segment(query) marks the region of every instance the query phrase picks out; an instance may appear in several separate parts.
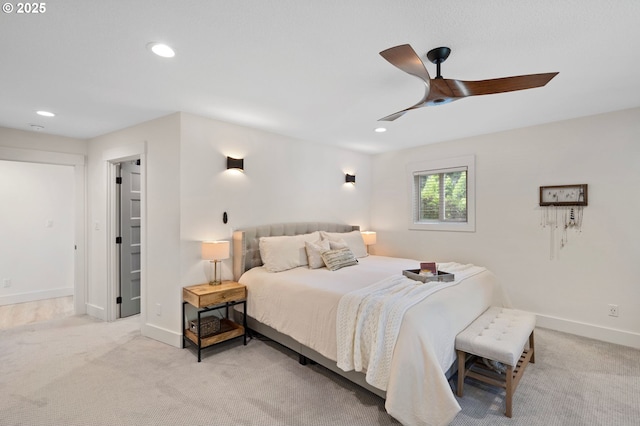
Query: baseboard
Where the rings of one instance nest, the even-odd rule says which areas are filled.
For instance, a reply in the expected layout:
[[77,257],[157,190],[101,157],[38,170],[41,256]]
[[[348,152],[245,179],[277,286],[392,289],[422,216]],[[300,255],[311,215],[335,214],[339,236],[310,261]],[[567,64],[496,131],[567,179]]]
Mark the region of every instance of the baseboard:
[[640,349],[640,333],[637,333],[594,325],[545,315],[537,314],[537,321],[536,325],[541,327],[607,342]]
[[66,288],[60,288],[48,290],[38,291],[0,296],[0,306],[22,303],[68,296],[73,296],[74,292],[74,287],[68,287]]
[[141,334],[144,336],[178,348],[182,347],[182,334],[151,324],[147,323],[142,325],[141,330]]
[[106,312],[104,308],[88,303],[86,303],[85,306],[86,310],[86,314],[91,317],[99,319],[103,321],[107,320],[106,316]]

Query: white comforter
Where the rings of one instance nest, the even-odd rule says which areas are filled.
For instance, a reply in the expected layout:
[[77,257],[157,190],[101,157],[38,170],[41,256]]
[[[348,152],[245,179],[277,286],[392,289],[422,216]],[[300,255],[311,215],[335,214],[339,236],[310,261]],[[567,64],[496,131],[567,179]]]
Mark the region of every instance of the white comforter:
[[[502,305],[501,295],[492,272],[484,271],[455,285],[435,293],[407,309],[401,324],[391,360],[385,407],[389,414],[406,425],[442,425],[450,423],[460,409],[446,378],[445,373],[455,361],[455,336],[491,305]],[[370,256],[360,259],[359,265],[332,271],[324,269],[313,270],[303,267],[279,273],[270,273],[262,268],[254,268],[243,275],[239,281],[248,287],[247,314],[331,359],[337,361],[336,327],[337,309],[343,295],[371,285],[407,269],[416,269],[419,263],[415,260]]]

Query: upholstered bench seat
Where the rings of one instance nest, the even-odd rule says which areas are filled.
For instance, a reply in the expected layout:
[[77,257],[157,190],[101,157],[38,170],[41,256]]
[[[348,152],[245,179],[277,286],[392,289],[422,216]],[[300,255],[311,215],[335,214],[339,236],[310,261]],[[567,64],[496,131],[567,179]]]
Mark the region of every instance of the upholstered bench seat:
[[[491,307],[481,315],[456,337],[456,349],[458,357],[458,378],[457,395],[463,397],[463,390],[464,378],[468,376],[490,384],[506,388],[506,409],[505,414],[510,418],[512,414],[512,398],[518,383],[528,363],[534,363],[534,339],[535,315],[524,311],[495,307]],[[474,363],[477,357],[500,362],[507,368],[505,374],[487,367],[486,363]],[[476,356],[467,360],[467,354]]]

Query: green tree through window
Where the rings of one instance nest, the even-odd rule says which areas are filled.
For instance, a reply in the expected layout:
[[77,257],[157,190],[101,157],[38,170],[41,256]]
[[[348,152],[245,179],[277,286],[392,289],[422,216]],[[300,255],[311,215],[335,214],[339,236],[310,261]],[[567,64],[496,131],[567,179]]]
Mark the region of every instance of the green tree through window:
[[467,170],[463,171],[448,172],[420,175],[416,176],[420,195],[420,203],[418,211],[418,221],[467,222]]

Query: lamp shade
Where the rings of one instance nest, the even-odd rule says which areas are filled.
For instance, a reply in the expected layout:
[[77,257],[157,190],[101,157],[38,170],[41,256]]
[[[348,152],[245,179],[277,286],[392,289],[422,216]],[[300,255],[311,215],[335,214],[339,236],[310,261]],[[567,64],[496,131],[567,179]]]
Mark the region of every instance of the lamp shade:
[[365,246],[376,244],[376,232],[370,231],[365,231],[361,232]]
[[229,241],[206,241],[202,243],[202,259],[212,261],[225,259],[229,258],[230,250],[230,245]]

